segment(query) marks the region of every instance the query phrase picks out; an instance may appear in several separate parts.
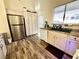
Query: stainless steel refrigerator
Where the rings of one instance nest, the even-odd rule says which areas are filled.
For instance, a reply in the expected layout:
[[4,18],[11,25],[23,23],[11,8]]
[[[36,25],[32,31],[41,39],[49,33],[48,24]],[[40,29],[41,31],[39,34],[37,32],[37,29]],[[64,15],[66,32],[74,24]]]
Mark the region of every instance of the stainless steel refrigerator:
[[25,26],[25,22],[23,17],[22,16],[14,15],[8,15],[8,21],[9,25],[12,38],[13,41],[20,40],[20,39],[24,39],[26,35],[26,33],[25,29],[26,31]]

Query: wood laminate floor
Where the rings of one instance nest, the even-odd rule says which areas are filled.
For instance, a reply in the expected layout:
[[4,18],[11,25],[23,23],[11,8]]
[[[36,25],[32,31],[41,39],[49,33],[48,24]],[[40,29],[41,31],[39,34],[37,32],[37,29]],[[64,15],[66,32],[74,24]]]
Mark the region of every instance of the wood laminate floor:
[[6,59],[58,59],[44,48],[46,48],[48,44],[39,39],[37,36],[32,36],[30,37],[29,37],[25,39],[11,43],[12,44],[7,45],[7,54]]

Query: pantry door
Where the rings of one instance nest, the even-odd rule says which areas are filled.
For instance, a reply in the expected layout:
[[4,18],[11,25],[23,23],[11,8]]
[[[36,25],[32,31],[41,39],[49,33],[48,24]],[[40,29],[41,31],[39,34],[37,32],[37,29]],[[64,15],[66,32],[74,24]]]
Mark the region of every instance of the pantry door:
[[32,24],[33,28],[32,26],[33,30],[32,29],[34,35],[35,34],[37,33],[38,23],[37,17],[37,13],[32,13]]

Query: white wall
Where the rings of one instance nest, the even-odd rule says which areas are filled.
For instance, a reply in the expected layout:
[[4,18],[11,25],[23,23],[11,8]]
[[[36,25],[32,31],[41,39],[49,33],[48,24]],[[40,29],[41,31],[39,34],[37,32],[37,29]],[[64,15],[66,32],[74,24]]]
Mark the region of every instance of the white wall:
[[40,6],[40,12],[44,19],[48,21],[50,26],[52,22],[53,13],[54,9],[56,6],[64,4],[73,0],[39,0]]
[[10,37],[9,27],[8,26],[6,14],[4,3],[4,1],[2,0],[0,0],[0,33],[4,33],[5,32],[9,34]]
[[[9,10],[8,13],[11,13],[11,11],[15,11],[15,12],[17,14],[17,13],[22,13],[22,11],[24,11],[24,8],[23,7],[26,7],[26,9],[31,10],[32,11],[35,10],[35,0],[4,0],[5,1],[5,5],[7,10],[8,9]],[[10,10],[12,10],[10,11]],[[9,11],[10,11],[10,12]],[[13,13],[13,12],[12,13]]]

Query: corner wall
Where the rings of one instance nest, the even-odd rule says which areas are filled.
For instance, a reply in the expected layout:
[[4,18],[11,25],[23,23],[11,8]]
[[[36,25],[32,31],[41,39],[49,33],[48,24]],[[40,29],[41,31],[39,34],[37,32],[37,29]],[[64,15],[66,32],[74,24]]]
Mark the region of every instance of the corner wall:
[[8,25],[6,13],[4,4],[4,0],[0,0],[0,33],[7,33],[10,38],[10,33]]

